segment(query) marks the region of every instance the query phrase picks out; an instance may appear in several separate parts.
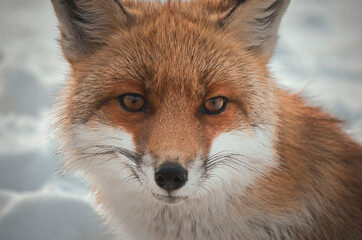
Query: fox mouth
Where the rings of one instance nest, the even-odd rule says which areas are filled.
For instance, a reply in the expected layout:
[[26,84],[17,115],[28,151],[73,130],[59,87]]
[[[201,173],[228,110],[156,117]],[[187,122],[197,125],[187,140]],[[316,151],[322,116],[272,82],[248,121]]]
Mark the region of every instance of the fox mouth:
[[171,194],[167,195],[163,195],[152,193],[152,194],[157,200],[162,202],[166,204],[172,204],[170,205],[178,204],[188,199],[187,197],[179,196],[172,196]]

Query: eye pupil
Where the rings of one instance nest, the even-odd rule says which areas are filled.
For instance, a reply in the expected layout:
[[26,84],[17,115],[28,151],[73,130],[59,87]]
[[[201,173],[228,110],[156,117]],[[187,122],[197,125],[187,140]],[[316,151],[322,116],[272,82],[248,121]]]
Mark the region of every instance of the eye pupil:
[[215,97],[210,99],[205,102],[202,108],[204,113],[206,114],[213,115],[218,114],[224,111],[226,107],[227,99],[226,97],[218,96],[220,97]]
[[120,105],[127,111],[130,112],[139,112],[144,110],[145,104],[145,98],[141,95],[133,93],[128,93],[121,95],[119,98]]

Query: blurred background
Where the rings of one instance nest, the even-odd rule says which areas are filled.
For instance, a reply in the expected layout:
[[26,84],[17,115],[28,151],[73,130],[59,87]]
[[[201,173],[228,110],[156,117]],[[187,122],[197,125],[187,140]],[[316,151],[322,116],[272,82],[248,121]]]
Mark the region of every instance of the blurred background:
[[[59,174],[59,168],[61,162],[50,139],[49,125],[52,102],[65,80],[69,69],[61,54],[59,45],[56,40],[58,35],[57,24],[50,0],[0,0],[0,240],[58,240],[113,239],[109,230],[102,225],[103,221],[90,207],[90,197],[87,191],[87,185],[74,176]],[[362,0],[293,0],[281,26],[279,44],[270,65],[273,74],[281,86],[293,92],[300,92],[312,105],[319,105],[332,114],[346,121],[345,130],[361,143],[362,141]]]

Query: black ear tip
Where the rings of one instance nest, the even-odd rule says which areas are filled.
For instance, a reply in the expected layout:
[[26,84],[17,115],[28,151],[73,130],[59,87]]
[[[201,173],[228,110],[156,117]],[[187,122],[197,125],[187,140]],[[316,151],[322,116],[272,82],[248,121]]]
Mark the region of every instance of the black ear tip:
[[123,13],[123,14],[128,15],[128,13],[124,7],[120,2],[119,0],[114,0],[114,1],[119,7]]
[[283,15],[290,1],[290,0],[229,0],[232,5],[227,13],[220,19],[219,26],[243,38],[244,48],[269,59],[270,59],[276,44],[278,28]]
[[[111,24],[116,21],[121,25],[128,25],[131,14],[127,13],[127,9],[122,6],[122,0],[69,0],[51,0],[55,13],[58,19],[61,36],[61,44],[64,55],[68,60],[74,62],[82,58],[82,56],[92,54],[100,46],[106,44],[104,40],[112,31],[120,29],[117,26]],[[110,19],[115,21],[109,21]]]
[[236,4],[238,5],[243,4],[247,1],[249,0],[235,0]]
[[54,3],[59,4],[66,4],[71,1],[69,0],[51,0],[54,5]]
[[51,0],[52,3],[55,8],[62,8],[64,5],[68,5],[73,3],[74,4],[72,0]]

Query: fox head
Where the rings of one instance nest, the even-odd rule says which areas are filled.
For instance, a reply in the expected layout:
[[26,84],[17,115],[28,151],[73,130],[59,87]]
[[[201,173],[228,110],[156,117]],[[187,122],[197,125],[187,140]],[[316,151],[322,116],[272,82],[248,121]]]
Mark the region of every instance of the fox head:
[[62,50],[71,67],[70,76],[60,98],[56,125],[66,167],[82,172],[89,180],[95,192],[112,200],[114,204],[119,204],[123,195],[164,204],[181,204],[186,201],[200,200],[209,194],[221,196],[236,193],[241,193],[278,164],[276,145],[277,134],[274,127],[278,122],[275,86],[268,72],[267,65],[276,44],[278,26],[289,1],[285,0],[207,0],[154,2],[142,1],[100,0],[52,0],[59,21]]

